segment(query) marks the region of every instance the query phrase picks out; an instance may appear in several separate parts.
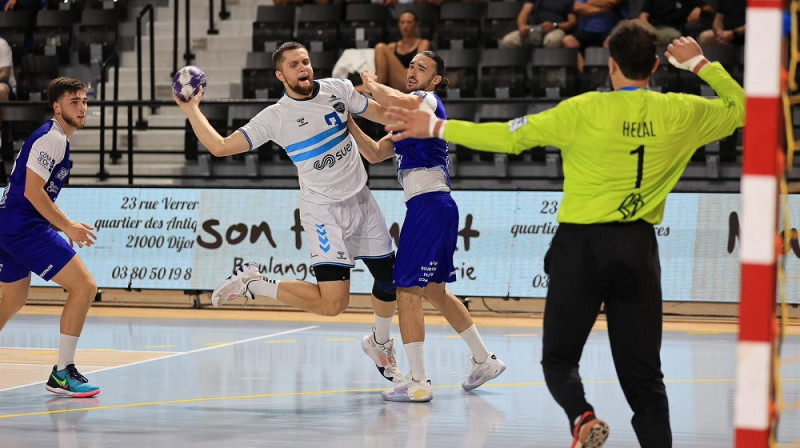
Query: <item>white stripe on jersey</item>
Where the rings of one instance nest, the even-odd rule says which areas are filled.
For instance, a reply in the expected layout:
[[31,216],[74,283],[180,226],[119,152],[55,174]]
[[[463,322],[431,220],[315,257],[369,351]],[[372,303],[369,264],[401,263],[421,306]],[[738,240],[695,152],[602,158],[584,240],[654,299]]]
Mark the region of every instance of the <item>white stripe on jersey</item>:
[[347,129],[348,112],[358,115],[366,110],[368,103],[366,97],[356,91],[349,80],[326,78],[315,82],[318,88],[316,94],[311,99],[297,100],[285,95],[275,104],[264,109],[240,129],[251,143],[251,150],[271,140],[282,146],[297,167],[302,198],[307,201],[322,204],[337,202],[351,197],[360,191],[366,183],[367,176],[357,148]]

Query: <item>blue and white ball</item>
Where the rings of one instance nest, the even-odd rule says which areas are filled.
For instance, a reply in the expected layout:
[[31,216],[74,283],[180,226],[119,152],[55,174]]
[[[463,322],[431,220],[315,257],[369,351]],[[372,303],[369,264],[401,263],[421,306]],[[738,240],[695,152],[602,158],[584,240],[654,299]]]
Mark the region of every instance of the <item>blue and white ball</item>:
[[207,82],[205,73],[199,68],[195,66],[185,66],[177,71],[173,78],[173,89],[177,97],[182,101],[186,102],[199,92],[200,85],[205,90]]

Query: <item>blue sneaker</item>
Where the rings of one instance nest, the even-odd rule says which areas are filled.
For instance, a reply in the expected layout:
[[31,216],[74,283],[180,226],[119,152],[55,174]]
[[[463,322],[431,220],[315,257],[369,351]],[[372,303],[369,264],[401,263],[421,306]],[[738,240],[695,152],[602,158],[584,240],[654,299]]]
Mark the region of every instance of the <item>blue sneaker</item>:
[[74,364],[68,364],[65,369],[56,371],[57,366],[54,366],[46,385],[46,389],[51,392],[61,395],[65,395],[77,398],[91,397],[100,393],[100,388],[89,383],[83,375],[79,373]]

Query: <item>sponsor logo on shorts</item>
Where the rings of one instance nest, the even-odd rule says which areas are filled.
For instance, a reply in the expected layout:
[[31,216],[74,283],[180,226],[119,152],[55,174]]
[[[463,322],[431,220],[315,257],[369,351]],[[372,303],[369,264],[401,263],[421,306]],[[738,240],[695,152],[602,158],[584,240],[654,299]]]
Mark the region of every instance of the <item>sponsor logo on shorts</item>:
[[39,274],[40,277],[44,277],[48,272],[52,270],[53,266],[52,264],[48,266],[43,272]]

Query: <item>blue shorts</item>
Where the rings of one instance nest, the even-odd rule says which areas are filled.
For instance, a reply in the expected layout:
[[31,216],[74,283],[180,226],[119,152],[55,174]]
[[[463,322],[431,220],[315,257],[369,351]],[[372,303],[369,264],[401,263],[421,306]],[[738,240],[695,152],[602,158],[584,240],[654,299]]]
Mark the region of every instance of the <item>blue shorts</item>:
[[65,239],[49,226],[45,225],[40,225],[29,229],[24,233],[12,235],[0,234],[0,282],[9,283],[24,279],[32,272],[38,275],[46,281],[50,280],[77,254]]
[[406,203],[407,211],[400,235],[396,261],[393,273],[396,287],[425,287],[430,283],[454,282],[456,278],[453,261],[453,257],[457,243],[459,218],[457,205],[448,192],[435,192],[415,196]]

